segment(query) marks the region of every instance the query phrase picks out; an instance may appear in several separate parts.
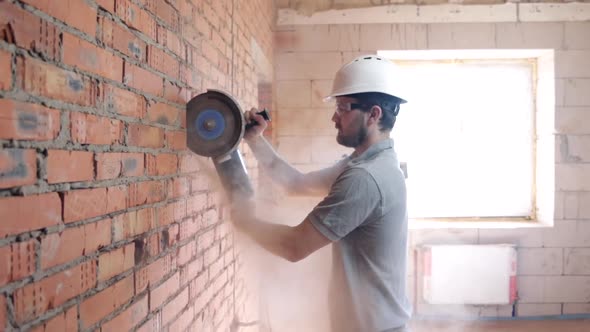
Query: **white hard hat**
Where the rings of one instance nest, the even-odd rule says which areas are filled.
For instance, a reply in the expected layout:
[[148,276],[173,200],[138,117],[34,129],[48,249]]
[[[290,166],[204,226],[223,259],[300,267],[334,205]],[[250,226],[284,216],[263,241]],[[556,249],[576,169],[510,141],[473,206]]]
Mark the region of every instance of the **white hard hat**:
[[370,92],[380,92],[400,99],[400,103],[406,103],[407,101],[397,96],[398,89],[395,88],[400,83],[396,82],[395,65],[388,59],[374,55],[364,55],[356,58],[342,67],[336,74],[333,84],[332,92],[323,100],[328,101],[335,97],[352,94]]

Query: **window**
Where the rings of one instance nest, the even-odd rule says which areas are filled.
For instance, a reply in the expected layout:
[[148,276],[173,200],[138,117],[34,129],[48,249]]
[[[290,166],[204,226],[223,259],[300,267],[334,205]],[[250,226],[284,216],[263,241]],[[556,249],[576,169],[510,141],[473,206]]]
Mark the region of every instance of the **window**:
[[537,123],[536,100],[538,68],[537,59],[529,54],[515,56],[515,51],[496,51],[485,53],[481,51],[411,51],[379,52],[383,56],[392,59],[399,67],[400,97],[409,101],[402,108],[392,134],[400,160],[407,163],[409,217],[413,219],[453,219],[528,220],[536,218],[536,165]]

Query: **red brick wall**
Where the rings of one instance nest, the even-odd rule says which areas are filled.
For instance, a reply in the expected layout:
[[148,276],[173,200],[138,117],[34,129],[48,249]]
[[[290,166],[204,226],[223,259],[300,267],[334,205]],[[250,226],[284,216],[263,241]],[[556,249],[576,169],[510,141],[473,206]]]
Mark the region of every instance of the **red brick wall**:
[[272,35],[274,10],[272,0],[62,0],[0,0],[0,330],[66,331],[75,330],[125,331],[137,327],[142,331],[180,331],[205,327],[225,331],[248,305],[240,274],[239,256],[223,204],[222,193],[214,190],[201,158],[186,150],[185,103],[192,97],[208,88],[221,88],[233,94],[244,108],[258,106],[258,82],[250,44],[254,39],[272,64]]

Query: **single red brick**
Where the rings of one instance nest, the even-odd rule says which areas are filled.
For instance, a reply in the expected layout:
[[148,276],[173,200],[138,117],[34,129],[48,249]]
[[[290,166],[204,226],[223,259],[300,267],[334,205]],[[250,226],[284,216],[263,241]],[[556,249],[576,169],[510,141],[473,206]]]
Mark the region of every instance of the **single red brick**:
[[128,196],[128,206],[132,207],[140,205],[156,203],[165,200],[167,192],[165,182],[157,181],[145,181],[143,182],[133,183],[129,185]]
[[93,153],[84,151],[54,150],[49,150],[47,160],[47,179],[48,183],[87,181],[93,180],[94,174],[94,166]]
[[195,154],[189,153],[191,154],[186,154],[182,155],[179,159],[180,169],[181,173],[191,173],[199,171],[200,167],[199,166],[201,162]]
[[103,215],[107,213],[107,192],[106,188],[98,188],[94,189],[81,189],[69,191],[64,193],[64,222],[68,223]]
[[107,190],[107,208],[106,212],[109,213],[126,209],[127,207],[127,194],[128,190],[127,186],[122,186],[108,187]]
[[206,41],[208,40],[203,40],[202,45],[202,52],[205,58],[208,59],[215,67],[219,62],[219,52],[215,47],[212,42]]
[[187,214],[186,202],[185,200],[181,200],[176,202],[173,204],[173,209],[174,219],[175,221],[179,221],[185,218]]
[[162,325],[165,325],[172,321],[174,317],[176,317],[188,304],[189,297],[188,286],[174,298],[167,304],[163,307],[162,312]]
[[[205,328],[198,325],[203,322],[201,320],[197,320],[195,323],[196,326],[191,326],[192,323],[196,314],[194,314],[192,307],[183,312],[178,318],[173,320],[170,325],[169,328],[170,331],[183,331],[190,327],[198,331],[204,330]],[[222,326],[217,326],[222,330],[231,330],[229,326],[227,328]],[[164,314],[161,315],[164,317]]]
[[114,235],[113,240],[114,242],[134,237],[135,236],[146,232],[156,227],[155,209],[151,208],[129,212],[116,216],[113,222]]
[[38,317],[50,309],[58,307],[70,299],[79,295],[96,286],[96,261],[88,261],[72,268],[35,282],[18,289],[14,293],[14,309],[16,322],[20,324],[34,318]]
[[117,120],[107,118],[78,112],[71,112],[70,127],[73,142],[84,144],[110,145],[122,142],[123,138],[123,130],[124,126],[122,122]]
[[144,297],[126,309],[117,316],[110,321],[106,323],[101,326],[101,332],[106,332],[111,331],[116,332],[125,330],[126,331],[134,330],[132,329],[147,316],[148,312],[148,296],[144,296]]
[[41,240],[41,267],[45,269],[71,261],[81,256],[88,255],[111,243],[111,219],[105,219],[93,223],[66,229],[59,233],[50,234]]
[[58,58],[60,49],[59,45],[60,33],[56,26],[26,11],[14,4],[9,2],[4,1],[0,3],[0,26],[9,28],[6,31],[1,33],[2,38],[8,42],[31,51],[42,54],[45,58],[53,60]]
[[158,223],[159,226],[163,226],[168,225],[174,222],[174,212],[173,208],[174,208],[173,202],[169,204],[165,205],[155,208],[157,209],[156,211]]
[[184,46],[179,37],[172,31],[162,26],[158,26],[157,30],[158,34],[158,43],[166,47],[175,54],[183,59],[185,57]]
[[34,184],[37,179],[37,171],[36,152],[35,150],[15,149],[5,149],[0,151],[0,188],[9,188],[19,186]]
[[161,128],[144,125],[142,124],[133,123],[129,124],[128,135],[128,145],[132,146],[147,147],[156,148],[160,148],[164,146],[164,130]]
[[170,105],[162,103],[156,103],[148,107],[147,117],[149,121],[154,122],[165,125],[177,125],[180,114],[180,110]]
[[121,25],[112,21],[109,17],[100,17],[100,24],[99,39],[103,41],[106,45],[142,62],[146,60],[147,49],[145,43]]
[[[200,272],[204,270],[204,261],[202,256],[198,258],[187,264],[181,268],[181,285],[185,285],[185,284],[190,282],[197,277]],[[207,274],[206,271],[202,274]]]
[[173,154],[166,154],[162,153],[162,154],[155,155],[147,154],[146,165],[147,170],[149,175],[166,175],[175,174],[178,169],[178,163],[177,156]]
[[95,8],[93,8],[83,0],[68,0],[64,3],[59,3],[51,1],[39,0],[24,0],[25,3],[29,4],[54,17],[94,37],[96,30],[96,21],[97,13]]
[[157,256],[160,252],[161,248],[163,250],[160,245],[160,233],[155,233],[151,235],[150,235],[145,243],[147,257],[153,257]]
[[58,225],[62,220],[62,206],[61,201],[57,193],[50,193],[46,194],[20,197],[16,196],[0,198],[0,214],[2,217],[2,227],[0,227],[0,237],[17,234],[47,227]]
[[144,175],[144,154],[140,153],[124,153],[121,155],[122,161],[122,176],[140,176]]
[[164,94],[163,98],[171,102],[182,104],[186,104],[190,100],[190,96],[187,94],[188,90],[184,89],[173,83],[167,80],[165,80]]
[[166,131],[165,135],[166,141],[166,146],[171,149],[174,150],[186,150],[187,146],[187,139],[186,132],[184,131]]
[[110,85],[105,85],[104,100],[105,109],[109,112],[117,113],[118,114],[135,118],[143,118],[146,111],[146,105],[145,98],[130,91],[117,88]]
[[199,194],[188,198],[187,203],[187,215],[189,216],[193,216],[200,213],[205,210],[207,209],[207,195],[208,194],[204,193],[203,194]]
[[[155,312],[152,317],[137,329],[136,332],[157,332],[161,331],[161,318],[160,320],[161,313],[159,312]],[[198,329],[195,331],[202,331],[202,329]],[[179,330],[170,330],[173,331],[181,331]]]
[[173,198],[178,198],[186,196],[190,193],[190,182],[189,178],[185,177],[176,177],[170,180],[173,183],[169,184],[169,190],[168,197]]
[[162,1],[156,1],[156,15],[162,20],[174,31],[179,31],[179,16],[177,10],[173,7],[167,3]]
[[112,312],[126,303],[126,302],[134,296],[134,289],[133,276],[129,276],[83,301],[80,305],[80,320],[82,329],[86,329],[98,322]]
[[50,109],[39,105],[19,102],[7,99],[0,99],[0,139],[33,140],[50,140],[54,139],[58,136],[60,129],[60,112],[54,109]]
[[179,272],[178,272],[161,284],[154,289],[150,290],[150,311],[152,311],[160,306],[165,303],[168,298],[179,289],[180,285]]
[[18,280],[35,273],[35,241],[31,240],[24,242],[19,242],[0,248],[0,257],[4,257],[4,261],[0,267],[0,287],[10,282]]
[[2,294],[0,294],[0,326],[1,328],[5,328],[7,324],[7,316],[6,312],[7,310],[6,299],[4,295]]
[[155,46],[149,46],[148,53],[148,62],[149,66],[158,71],[163,73],[167,75],[169,79],[177,80],[179,77],[180,64],[178,60],[164,52],[163,50]]
[[0,49],[0,90],[11,90],[12,74],[11,66],[12,60],[12,54]]
[[114,14],[115,2],[114,0],[96,0],[97,4],[102,8]]
[[115,152],[109,152],[105,153],[96,153],[97,180],[113,179],[119,177],[121,174],[121,153]]
[[140,7],[134,4],[129,0],[117,0],[115,10],[116,15],[118,16],[130,27],[138,30],[153,40],[156,40],[156,24],[155,20],[151,17],[149,13],[144,10],[140,9]]
[[159,76],[149,71],[129,63],[125,61],[124,70],[124,84],[155,96],[163,96],[163,79]]
[[104,254],[100,255],[98,265],[98,280],[103,281],[107,280],[126,271],[134,266],[134,261],[135,245],[132,243],[123,247],[108,252]]
[[96,84],[87,78],[76,73],[64,70],[43,62],[27,57],[17,59],[18,77],[19,87],[30,93],[61,101],[72,103],[85,106],[92,106],[96,104],[98,89]]
[[68,33],[64,33],[63,38],[63,63],[69,65],[121,83],[123,70],[123,59],[102,48],[96,46],[75,36]]
[[69,332],[73,332],[78,331],[77,317],[78,315],[77,306],[73,306],[66,311],[57,315],[48,321],[36,327],[32,332],[51,332],[58,331]]
[[194,241],[192,241],[178,248],[177,253],[177,261],[178,265],[183,265],[190,261],[196,254],[196,246]]

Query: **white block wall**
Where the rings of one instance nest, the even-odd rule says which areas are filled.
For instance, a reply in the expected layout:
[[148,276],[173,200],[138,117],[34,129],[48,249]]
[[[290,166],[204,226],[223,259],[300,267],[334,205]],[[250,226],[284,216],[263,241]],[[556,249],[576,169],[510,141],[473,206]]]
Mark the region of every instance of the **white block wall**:
[[[279,16],[279,22],[287,22],[277,27],[276,37],[277,131],[277,144],[280,152],[289,160],[303,169],[313,169],[330,163],[342,154],[351,152],[337,145],[334,138],[335,132],[331,120],[332,110],[323,108],[319,97],[327,94],[333,74],[345,62],[362,53],[374,53],[378,50],[505,48],[555,48],[556,81],[555,214],[554,226],[549,228],[487,229],[424,229],[411,231],[411,245],[415,246],[425,243],[463,243],[470,244],[508,242],[517,244],[519,264],[518,273],[519,301],[516,308],[517,316],[535,316],[581,314],[590,314],[590,197],[590,24],[585,17],[589,7],[575,3],[575,7],[559,7],[557,13],[544,13],[545,7],[541,5],[521,11],[521,17],[504,15],[515,22],[412,23],[306,24],[315,18],[300,17],[300,21]],[[425,304],[418,300],[417,314],[454,314],[471,317],[512,316],[512,306],[444,308]],[[410,259],[408,290],[414,291],[415,274],[420,274]],[[299,209],[310,209],[315,201],[307,201],[307,206],[299,200],[295,203]]]

